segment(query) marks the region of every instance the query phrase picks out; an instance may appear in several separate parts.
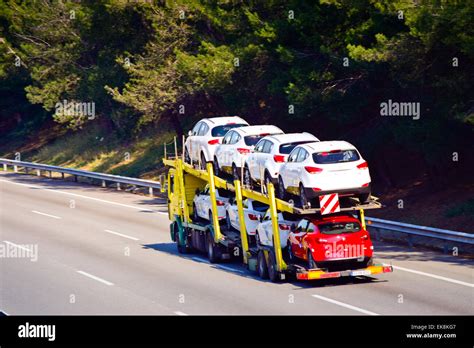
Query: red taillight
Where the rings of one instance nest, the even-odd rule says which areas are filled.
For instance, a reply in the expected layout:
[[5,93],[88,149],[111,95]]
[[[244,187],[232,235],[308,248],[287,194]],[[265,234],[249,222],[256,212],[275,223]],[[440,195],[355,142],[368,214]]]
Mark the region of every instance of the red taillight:
[[282,230],[289,230],[290,228],[291,227],[285,224],[279,224],[279,228]]
[[368,169],[368,164],[365,160],[364,162],[358,165],[357,166],[358,169]]
[[273,157],[275,162],[280,163],[286,162],[285,161],[285,156],[283,155],[274,155]]
[[245,148],[237,148],[237,151],[241,154],[246,154],[250,153],[250,150]]
[[217,206],[224,206],[225,204],[223,201],[217,200],[216,201]]
[[307,166],[304,167],[307,172],[311,174],[319,173],[323,171],[323,169],[322,168]]
[[249,219],[254,221],[258,220],[258,216],[254,214],[249,213],[248,215]]
[[363,184],[362,187],[368,187],[370,183],[365,183],[367,184]]
[[330,153],[336,153],[341,152],[341,150],[331,150]]
[[270,133],[261,133],[260,136],[263,137],[270,135]]
[[213,140],[209,140],[208,143],[210,145],[214,145],[219,144],[219,139],[211,139]]
[[317,187],[311,189],[315,192],[322,191],[320,188],[315,188]]

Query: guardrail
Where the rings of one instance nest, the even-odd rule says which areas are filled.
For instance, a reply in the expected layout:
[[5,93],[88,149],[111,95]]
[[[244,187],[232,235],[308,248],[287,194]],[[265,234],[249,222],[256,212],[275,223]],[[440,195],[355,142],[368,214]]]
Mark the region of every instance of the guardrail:
[[0,164],[3,164],[3,170],[8,170],[8,166],[12,166],[15,172],[19,172],[19,168],[23,168],[28,175],[30,170],[36,170],[36,175],[41,176],[41,171],[49,172],[49,176],[52,177],[52,172],[61,173],[63,179],[65,174],[72,175],[76,182],[78,177],[82,177],[99,180],[102,182],[102,187],[106,187],[108,182],[116,183],[119,191],[121,188],[120,184],[129,185],[133,185],[148,188],[149,194],[152,197],[155,188],[161,191],[162,187],[161,183],[156,181],[133,178],[116,175],[100,173],[82,170],[49,165],[12,160],[0,158]]
[[[474,244],[474,234],[434,228],[404,223],[380,219],[376,218],[366,217],[367,226],[373,233],[375,239],[384,239],[388,237],[388,233],[405,236],[404,240],[408,242],[409,246],[413,246],[417,241],[417,237],[424,238],[434,239],[442,242],[442,245],[446,253],[450,246],[462,244],[472,247]],[[150,195],[153,195],[153,189],[157,189],[162,190],[162,183],[154,181],[132,178],[115,175],[92,172],[88,171],[34,163],[12,160],[0,158],[0,164],[3,164],[3,169],[6,171],[8,166],[13,166],[14,171],[17,172],[19,168],[24,168],[27,174],[30,169],[37,170],[37,175],[41,175],[41,171],[45,171],[50,173],[55,172],[61,173],[64,179],[64,174],[73,175],[77,182],[77,177],[84,177],[103,181],[101,186],[106,187],[107,182],[117,183],[117,188],[120,189],[120,184],[133,185],[143,187],[148,187]]]
[[[457,249],[468,250],[471,252],[474,245],[474,234],[449,230],[435,228],[404,223],[380,219],[378,218],[366,217],[367,227],[372,234],[375,240],[386,239],[396,239],[401,240],[400,235],[404,236],[403,240],[407,242],[410,247],[412,247],[416,244],[428,244],[423,242],[423,240],[430,239],[429,246],[441,246],[446,254],[450,248],[456,247]],[[433,243],[433,239],[439,241],[438,243]]]

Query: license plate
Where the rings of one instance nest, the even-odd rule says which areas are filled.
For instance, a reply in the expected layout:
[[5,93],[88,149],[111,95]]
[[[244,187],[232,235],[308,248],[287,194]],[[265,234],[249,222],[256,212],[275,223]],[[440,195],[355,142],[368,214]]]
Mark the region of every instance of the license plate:
[[351,271],[351,276],[362,276],[369,275],[372,273],[368,270],[358,270],[356,271]]

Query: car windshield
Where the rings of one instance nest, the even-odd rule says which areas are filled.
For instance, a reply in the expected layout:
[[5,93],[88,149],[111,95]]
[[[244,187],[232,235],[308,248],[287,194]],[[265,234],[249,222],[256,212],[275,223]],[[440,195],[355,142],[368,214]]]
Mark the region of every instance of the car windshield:
[[227,132],[232,129],[235,128],[246,126],[248,126],[245,124],[226,124],[228,125],[223,125],[214,127],[211,132],[212,137],[224,137]]
[[359,223],[355,222],[340,222],[336,223],[327,223],[318,225],[319,231],[323,234],[333,235],[349,233],[357,232],[361,230],[361,227]]
[[257,201],[253,201],[252,204],[254,210],[261,212],[266,212],[268,209],[269,208],[268,205],[265,204]]
[[335,150],[337,151],[323,152],[313,153],[312,158],[313,156],[313,161],[317,164],[331,164],[338,163],[351,162],[356,161],[360,159],[358,152],[355,150]]
[[279,149],[279,153],[284,154],[290,154],[290,153],[296,146],[310,142],[314,141],[313,140],[311,141],[304,141],[288,143],[280,145]]

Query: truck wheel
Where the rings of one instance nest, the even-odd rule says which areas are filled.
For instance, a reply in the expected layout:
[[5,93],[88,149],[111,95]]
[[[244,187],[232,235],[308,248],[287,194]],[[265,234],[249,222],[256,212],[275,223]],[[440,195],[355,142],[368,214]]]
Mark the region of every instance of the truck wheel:
[[217,248],[217,247],[210,232],[208,232],[206,237],[207,241],[207,252],[208,258],[211,263],[215,263],[218,261]]
[[270,251],[269,254],[267,268],[268,266],[268,274],[271,281],[272,282],[276,283],[277,282],[280,280],[280,274],[277,270],[276,261],[273,251]]
[[207,163],[205,158],[204,153],[201,153],[201,168],[202,170],[206,170],[206,163]]
[[257,260],[257,270],[259,277],[263,279],[267,279],[268,277],[268,270],[265,258],[264,253],[261,249],[258,253]]

